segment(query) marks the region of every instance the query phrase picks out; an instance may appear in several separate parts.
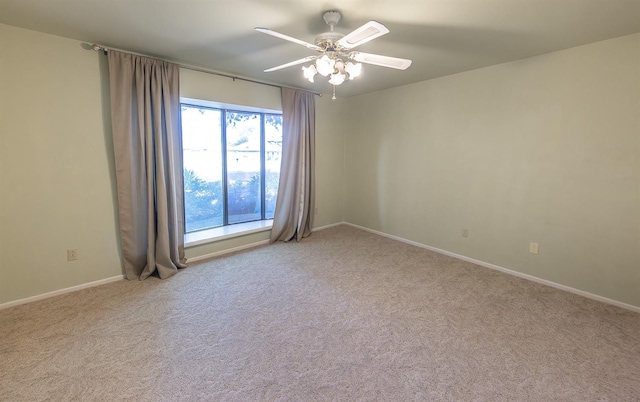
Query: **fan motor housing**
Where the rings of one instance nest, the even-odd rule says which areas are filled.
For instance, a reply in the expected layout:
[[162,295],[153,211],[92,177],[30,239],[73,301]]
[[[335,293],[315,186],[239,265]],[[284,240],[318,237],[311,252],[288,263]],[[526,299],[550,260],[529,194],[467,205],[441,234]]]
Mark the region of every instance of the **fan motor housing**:
[[337,32],[326,32],[319,35],[315,38],[315,44],[327,50],[331,51],[335,50],[335,43],[345,35]]

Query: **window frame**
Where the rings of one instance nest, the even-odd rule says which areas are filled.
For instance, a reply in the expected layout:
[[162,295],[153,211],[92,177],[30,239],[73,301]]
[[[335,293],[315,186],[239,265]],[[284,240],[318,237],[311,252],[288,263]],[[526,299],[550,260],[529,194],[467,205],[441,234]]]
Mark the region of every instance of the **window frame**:
[[[183,214],[185,221],[185,242],[186,246],[204,243],[208,241],[238,236],[259,231],[270,230],[272,218],[266,218],[266,203],[267,195],[266,188],[267,182],[266,159],[267,155],[266,132],[267,116],[282,116],[282,111],[270,109],[216,102],[199,99],[180,97],[180,108],[187,107],[215,110],[220,112],[220,130],[222,175],[223,219],[222,225],[194,230],[189,232],[186,231],[186,202],[183,193]],[[229,204],[227,150],[227,113],[254,114],[259,115],[260,129],[260,218],[242,222],[229,223]],[[182,121],[180,127],[180,134],[182,143]],[[185,168],[183,156],[183,166],[182,173]]]

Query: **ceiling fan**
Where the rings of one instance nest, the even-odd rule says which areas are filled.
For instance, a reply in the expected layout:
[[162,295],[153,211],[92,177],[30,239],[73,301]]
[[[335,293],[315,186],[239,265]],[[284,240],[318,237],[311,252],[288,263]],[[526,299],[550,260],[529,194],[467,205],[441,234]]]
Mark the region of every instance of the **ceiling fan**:
[[411,60],[380,55],[361,52],[352,50],[356,47],[388,33],[389,31],[384,25],[375,21],[370,21],[346,35],[334,31],[334,27],[342,17],[338,11],[328,11],[323,14],[323,18],[330,28],[329,32],[322,33],[315,38],[315,45],[265,28],[254,28],[257,31],[304,46],[321,54],[310,56],[271,68],[264,70],[264,72],[270,72],[313,61],[311,65],[302,68],[304,76],[312,83],[316,74],[330,77],[329,81],[334,87],[341,84],[347,79],[351,80],[360,75],[363,63],[403,70],[407,69],[411,64]]

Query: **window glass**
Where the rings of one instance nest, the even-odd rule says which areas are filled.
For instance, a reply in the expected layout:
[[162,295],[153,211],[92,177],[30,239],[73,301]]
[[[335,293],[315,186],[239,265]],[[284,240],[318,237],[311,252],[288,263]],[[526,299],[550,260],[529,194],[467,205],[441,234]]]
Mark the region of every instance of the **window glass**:
[[260,115],[253,113],[227,112],[227,118],[226,137],[228,213],[228,224],[260,220],[262,216],[262,206],[261,185],[262,181],[261,166],[261,154],[262,148]]
[[221,111],[219,110],[186,105],[182,105],[182,128],[185,216],[186,233],[206,228],[224,225],[224,208],[222,150]]
[[265,115],[265,174],[266,178],[265,182],[265,219],[273,219],[275,209],[281,163],[282,139],[282,115]]
[[237,110],[229,110],[190,104],[182,104],[182,129],[184,173],[185,219],[187,233],[225,225],[273,218],[276,201],[281,160],[282,138],[282,116],[279,114]]

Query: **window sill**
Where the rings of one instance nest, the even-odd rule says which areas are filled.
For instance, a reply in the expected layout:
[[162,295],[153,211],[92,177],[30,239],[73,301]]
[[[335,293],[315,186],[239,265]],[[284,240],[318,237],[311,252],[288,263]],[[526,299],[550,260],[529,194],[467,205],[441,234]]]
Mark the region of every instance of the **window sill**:
[[219,227],[185,234],[184,238],[185,246],[186,248],[242,236],[246,235],[271,230],[273,220],[264,220],[262,221],[258,221],[242,223]]

